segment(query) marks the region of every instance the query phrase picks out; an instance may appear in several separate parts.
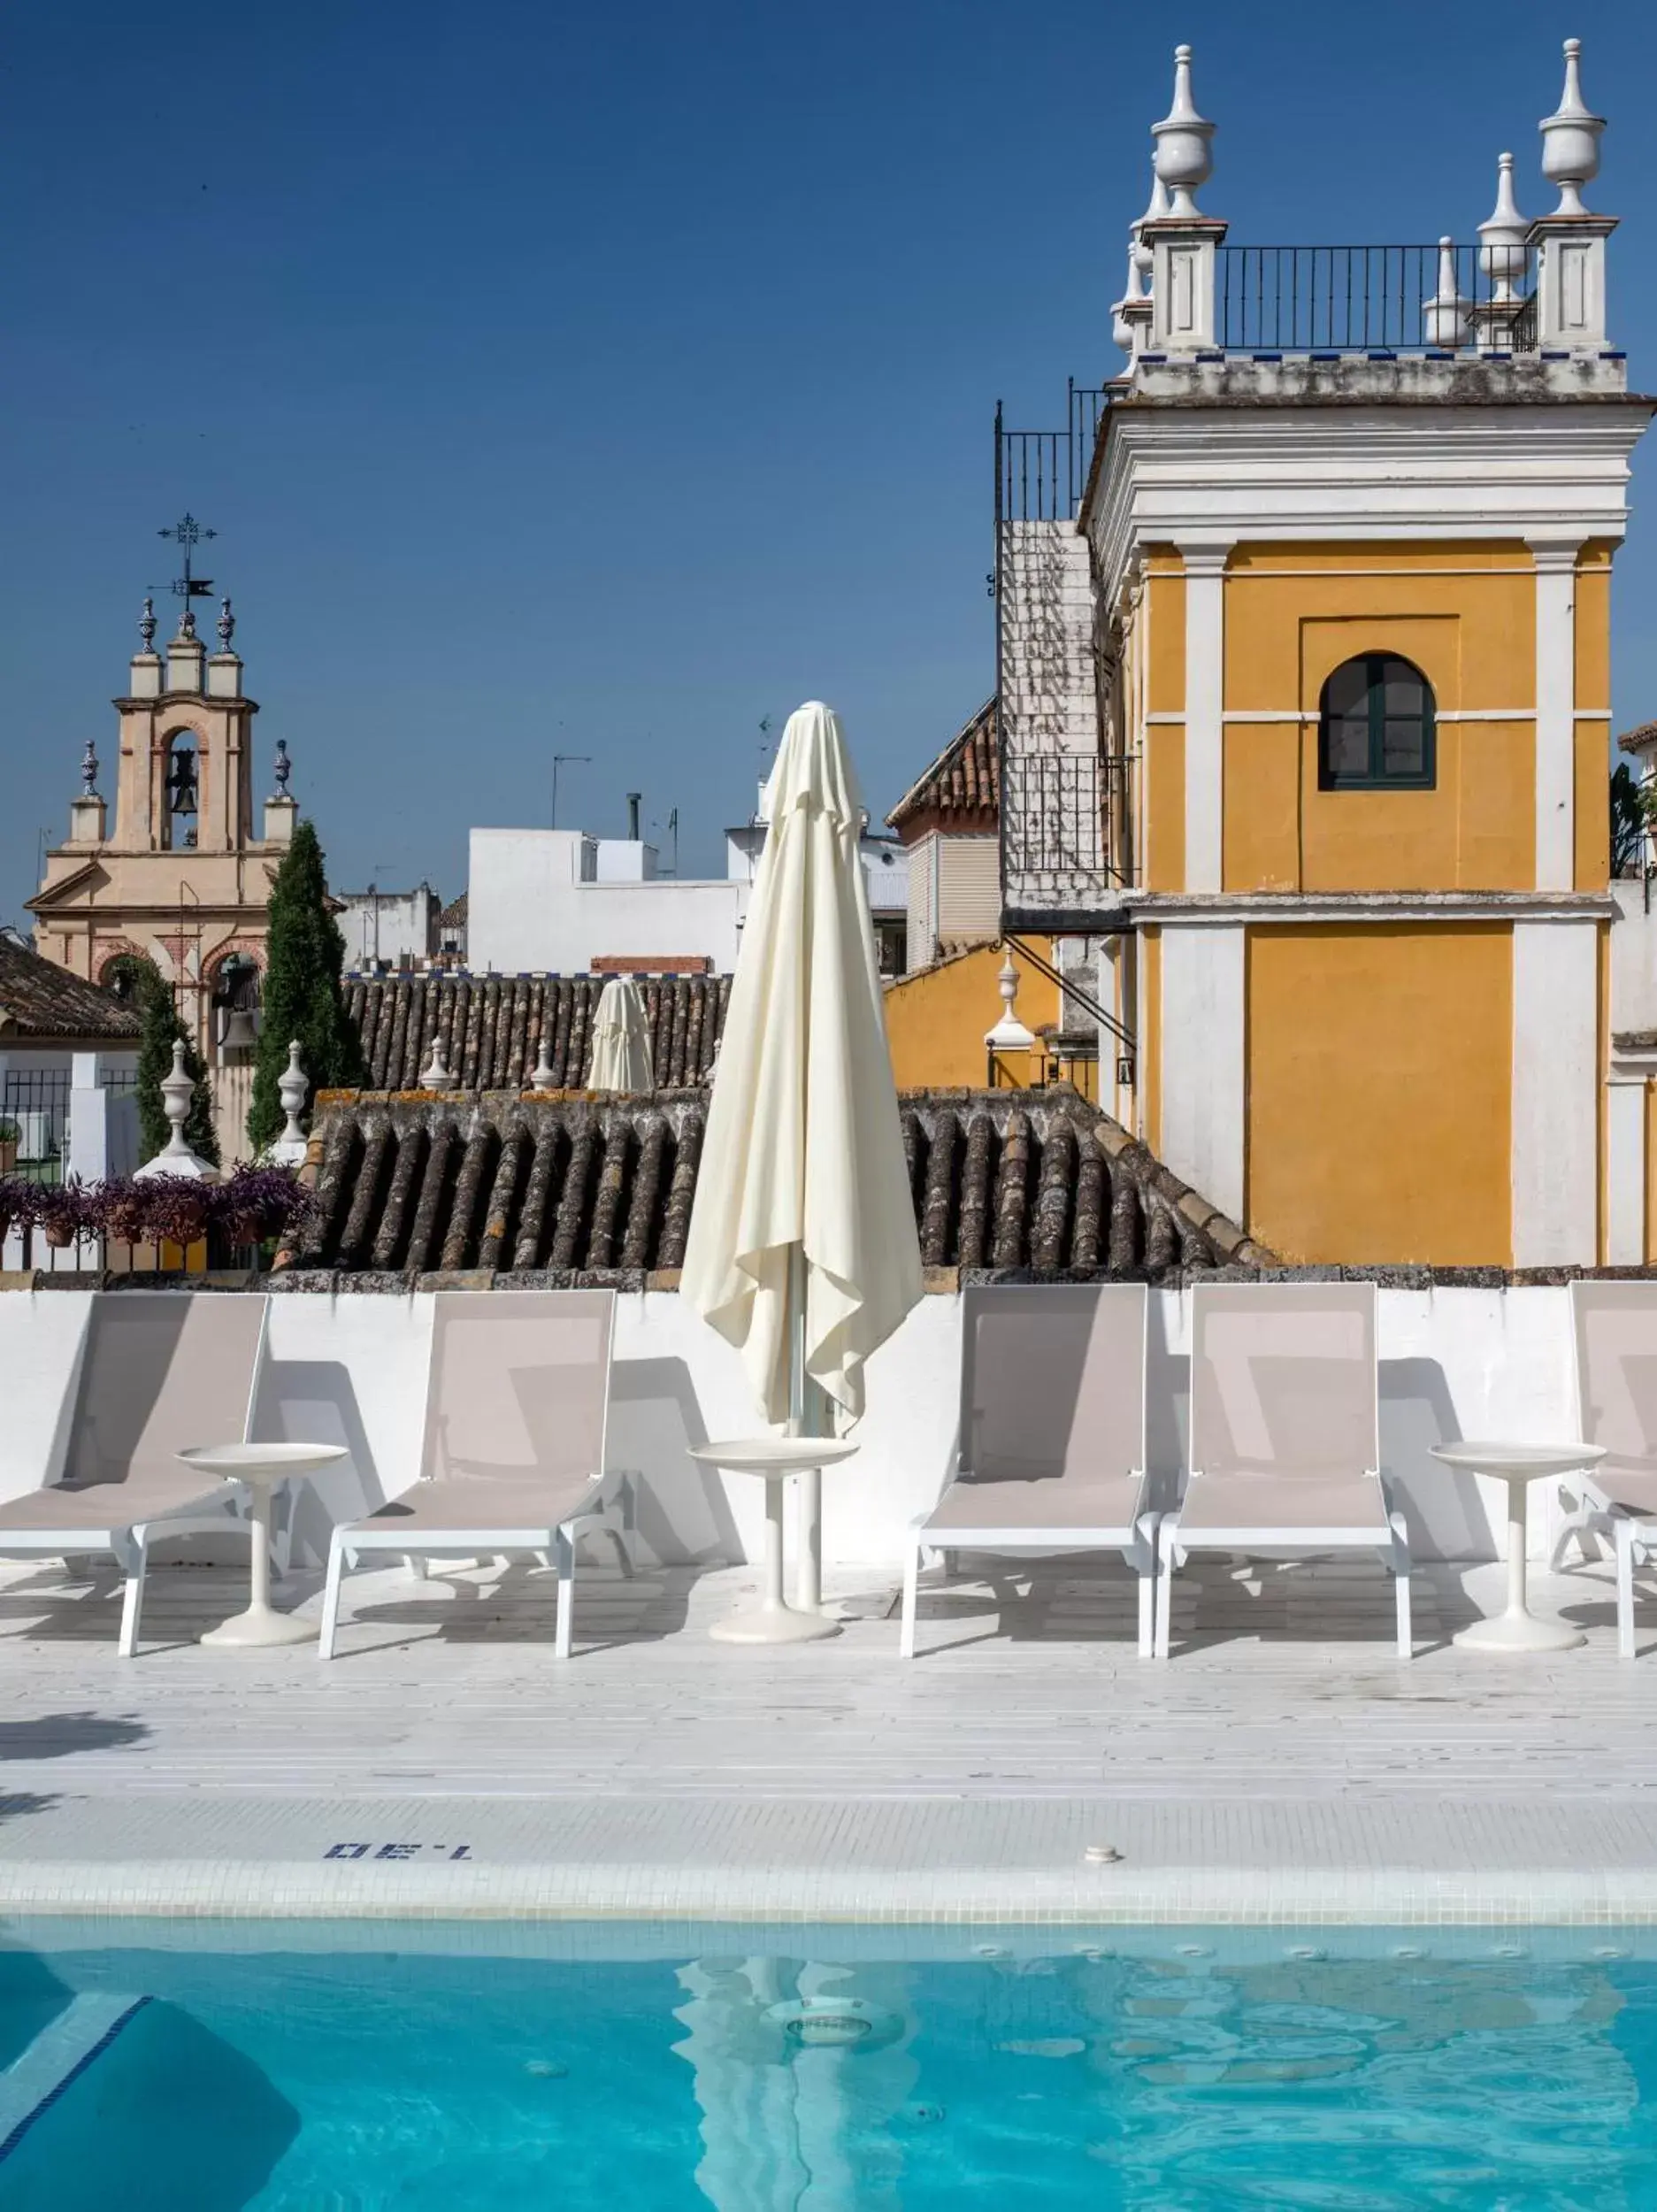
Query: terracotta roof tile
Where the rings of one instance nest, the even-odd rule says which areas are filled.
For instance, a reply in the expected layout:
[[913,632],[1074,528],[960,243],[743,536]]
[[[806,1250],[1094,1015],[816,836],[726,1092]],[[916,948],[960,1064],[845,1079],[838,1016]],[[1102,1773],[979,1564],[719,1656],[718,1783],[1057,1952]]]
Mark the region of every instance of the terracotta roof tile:
[[[522,1087],[537,1062],[543,1025],[548,1027],[554,1088],[581,1088],[590,1064],[593,1017],[605,977],[503,977],[432,972],[412,975],[344,979],[346,1012],[361,1036],[372,1089],[394,1092],[417,1089],[434,1040],[458,1089],[486,1091]],[[657,1082],[668,1088],[706,1080],[725,1018],[730,977],[640,979],[650,1033]]]
[[21,1037],[71,1037],[126,1042],[137,1039],[142,1025],[137,1013],[112,993],[86,980],[0,933],[0,1035],[13,1040]]
[[996,704],[993,698],[967,723],[899,802],[886,818],[889,826],[901,832],[935,826],[963,830],[993,830],[999,818],[999,751]]
[[1649,721],[1623,733],[1617,741],[1620,749],[1632,753],[1645,751],[1657,747],[1657,721]]
[[[681,1266],[706,1118],[707,1092],[696,1088],[625,1099],[495,1094],[421,1099],[337,1094],[320,1102],[311,1142],[318,1212],[285,1258],[287,1268],[384,1277],[440,1270],[473,1274],[633,1275]],[[1271,1260],[1116,1125],[1068,1090],[1045,1093],[939,1092],[904,1094],[900,1110],[923,1262],[928,1269],[1155,1279],[1179,1271]]]

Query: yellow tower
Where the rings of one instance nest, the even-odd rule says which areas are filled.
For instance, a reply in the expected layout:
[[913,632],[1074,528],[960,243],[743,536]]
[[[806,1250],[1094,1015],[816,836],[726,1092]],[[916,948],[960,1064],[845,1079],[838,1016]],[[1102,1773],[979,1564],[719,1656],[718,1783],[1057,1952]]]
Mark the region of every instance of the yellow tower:
[[1573,41],[1561,109],[1543,125],[1545,176],[1561,191],[1553,214],[1527,224],[1502,157],[1496,210],[1470,247],[1237,248],[1194,202],[1212,159],[1181,48],[1172,112],[1155,130],[1157,188],[1132,238],[1129,288],[1116,314],[1130,368],[1099,395],[1075,393],[1046,488],[1029,495],[1034,434],[1001,433],[998,473],[1005,926],[1093,938],[1101,1000],[1137,1040],[1116,1109],[1175,1170],[1285,1258],[1528,1266],[1595,1263],[1607,1254],[1605,1115],[1608,1038],[1609,573],[1625,526],[1628,461],[1654,403],[1633,396],[1605,326],[1604,250],[1614,223],[1583,208],[1603,125],[1582,103]]

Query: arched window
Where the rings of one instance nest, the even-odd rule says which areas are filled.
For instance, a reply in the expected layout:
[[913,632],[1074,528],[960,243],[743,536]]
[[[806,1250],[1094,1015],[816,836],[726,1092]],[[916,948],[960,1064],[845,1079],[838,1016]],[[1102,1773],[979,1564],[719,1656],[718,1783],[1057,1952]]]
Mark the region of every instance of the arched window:
[[1319,782],[1323,789],[1377,788],[1429,789],[1435,784],[1435,730],[1433,694],[1425,679],[1411,663],[1392,655],[1369,652],[1342,663],[1327,679],[1320,698]]

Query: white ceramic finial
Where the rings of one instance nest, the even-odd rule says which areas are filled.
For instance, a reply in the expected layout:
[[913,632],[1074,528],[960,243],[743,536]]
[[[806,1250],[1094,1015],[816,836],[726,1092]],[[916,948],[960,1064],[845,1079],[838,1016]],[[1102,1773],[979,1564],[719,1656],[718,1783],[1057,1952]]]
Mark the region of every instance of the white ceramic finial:
[[1152,186],[1149,202],[1143,214],[1131,229],[1134,265],[1142,277],[1149,279],[1154,261],[1153,249],[1144,237],[1144,225],[1162,219],[1169,214],[1171,204],[1168,189],[1155,172],[1155,163],[1154,156]]
[[290,1040],[288,1064],[277,1082],[279,1100],[285,1116],[285,1127],[277,1142],[285,1147],[296,1143],[303,1153],[305,1139],[298,1123],[298,1116],[303,1108],[310,1087],[302,1065],[300,1041]]
[[1499,175],[1496,204],[1491,216],[1478,226],[1481,269],[1492,286],[1492,299],[1502,303],[1511,303],[1515,296],[1515,285],[1525,273],[1529,223],[1517,209],[1514,188],[1514,157],[1510,151],[1499,156]]
[[1192,47],[1184,43],[1176,49],[1174,100],[1168,116],[1151,128],[1156,142],[1155,158],[1156,178],[1171,191],[1170,216],[1186,219],[1200,215],[1193,195],[1212,173],[1213,161],[1210,143],[1216,127],[1200,115],[1193,102],[1191,77]]
[[433,1034],[429,1061],[420,1072],[419,1080],[422,1087],[433,1090],[444,1090],[453,1087],[455,1078],[443,1064],[438,1036]]
[[1581,197],[1582,188],[1598,174],[1599,165],[1599,140],[1606,127],[1605,119],[1592,114],[1584,100],[1580,81],[1581,41],[1574,38],[1564,41],[1565,81],[1559,109],[1538,125],[1544,140],[1541,167],[1546,180],[1559,188],[1561,197],[1554,217],[1578,217],[1589,214]]
[[556,1079],[555,1071],[549,1062],[548,1054],[550,1023],[545,1022],[542,1028],[536,1061],[527,1079],[527,1087],[535,1090],[544,1090],[553,1088]]
[[998,987],[1002,1003],[1002,1011],[997,1022],[986,1034],[985,1043],[993,1049],[1029,1050],[1034,1047],[1034,1035],[1017,1018],[1016,1008],[1020,977],[1009,948],[998,977]]
[[169,1175],[216,1183],[220,1179],[219,1169],[192,1151],[184,1136],[184,1126],[191,1109],[196,1087],[184,1065],[186,1046],[182,1039],[173,1040],[172,1072],[158,1085],[170,1132],[166,1147],[135,1172],[142,1179]]
[[302,1167],[306,1161],[308,1144],[298,1118],[303,1109],[311,1086],[301,1062],[301,1047],[298,1040],[289,1040],[288,1065],[278,1079],[278,1097],[285,1117],[285,1128],[260,1156],[265,1164]]
[[1423,334],[1430,347],[1454,350],[1463,342],[1468,318],[1468,303],[1459,295],[1454,244],[1451,237],[1446,234],[1438,240],[1438,280],[1436,293],[1423,303]]
[[1143,296],[1134,244],[1131,239],[1128,254],[1127,277],[1123,298],[1113,307],[1112,335],[1114,343],[1126,353],[1132,354],[1134,340],[1133,324],[1124,311],[1137,304]]

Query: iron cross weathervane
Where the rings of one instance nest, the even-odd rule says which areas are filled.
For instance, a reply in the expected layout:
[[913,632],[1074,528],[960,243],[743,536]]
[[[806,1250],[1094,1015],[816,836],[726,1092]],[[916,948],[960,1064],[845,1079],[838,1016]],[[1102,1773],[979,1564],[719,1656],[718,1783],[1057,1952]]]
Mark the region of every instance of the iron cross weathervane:
[[211,541],[219,534],[215,529],[201,526],[188,511],[174,526],[159,530],[159,536],[178,542],[183,556],[183,575],[172,580],[171,590],[187,603],[195,598],[211,596],[213,588],[211,580],[195,577],[192,573],[192,551],[200,541]]

